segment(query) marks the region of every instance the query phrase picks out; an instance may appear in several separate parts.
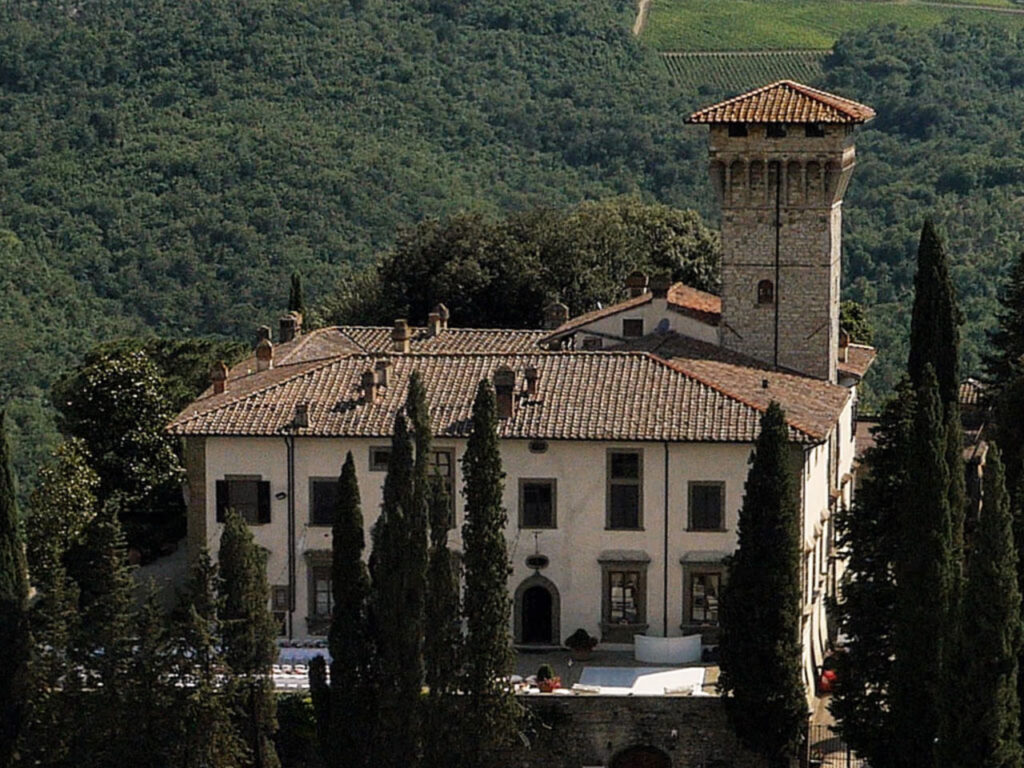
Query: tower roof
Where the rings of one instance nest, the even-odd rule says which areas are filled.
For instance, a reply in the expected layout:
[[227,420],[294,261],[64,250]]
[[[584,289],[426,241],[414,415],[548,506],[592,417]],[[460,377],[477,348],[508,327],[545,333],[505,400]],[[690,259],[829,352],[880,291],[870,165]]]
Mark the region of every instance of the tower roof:
[[687,119],[688,123],[708,124],[727,123],[821,123],[857,124],[866,122],[875,116],[874,110],[865,105],[788,80],[782,80],[697,111]]

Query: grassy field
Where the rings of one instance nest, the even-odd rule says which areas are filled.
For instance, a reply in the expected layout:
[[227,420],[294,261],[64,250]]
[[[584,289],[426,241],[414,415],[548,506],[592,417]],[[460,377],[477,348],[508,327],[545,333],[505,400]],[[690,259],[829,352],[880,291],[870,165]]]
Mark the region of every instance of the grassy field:
[[985,21],[1018,29],[1024,28],[1024,15],[993,11],[994,8],[1021,8],[1005,0],[967,0],[972,8],[952,8],[908,2],[871,2],[867,0],[653,0],[643,39],[658,51],[736,51],[759,50],[829,49],[842,33],[876,24],[895,23],[919,29],[934,26],[952,17],[973,21]]
[[662,53],[662,59],[673,78],[685,90],[698,92],[704,87],[710,85],[722,90],[739,92],[782,79],[790,79],[813,85],[823,73],[822,64],[826,51],[785,51],[779,52],[708,53]]

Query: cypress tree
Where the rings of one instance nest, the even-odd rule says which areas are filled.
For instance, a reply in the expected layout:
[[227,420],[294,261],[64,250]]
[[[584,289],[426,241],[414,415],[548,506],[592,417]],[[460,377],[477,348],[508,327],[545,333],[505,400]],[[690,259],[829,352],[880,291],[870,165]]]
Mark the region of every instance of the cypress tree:
[[231,717],[230,703],[235,697],[236,682],[220,648],[222,599],[217,594],[217,569],[204,549],[190,567],[185,589],[172,616],[170,646],[171,679],[175,682],[176,702],[171,744],[167,752],[170,764],[187,768],[204,768],[208,766],[234,768],[245,764],[246,748]]
[[7,436],[5,411],[0,411],[0,657],[3,661],[0,665],[0,768],[12,765],[15,757],[14,751],[23,722],[28,691],[28,666],[30,654],[30,638],[28,612],[28,581],[11,460],[10,448]]
[[841,508],[836,517],[838,544],[847,561],[840,599],[834,606],[834,615],[847,639],[842,653],[838,657],[838,679],[843,681],[829,703],[845,741],[875,768],[892,767],[894,734],[889,713],[892,682],[896,612],[896,586],[893,572],[900,545],[898,523],[908,480],[907,455],[913,440],[914,398],[908,382],[903,382],[882,411],[879,425],[874,429],[875,445],[864,455],[865,478],[852,508]]
[[430,532],[431,544],[427,576],[427,608],[425,620],[424,656],[425,680],[429,691],[426,708],[426,720],[424,734],[424,765],[431,766],[456,764],[460,746],[460,734],[452,725],[460,715],[456,705],[460,667],[461,630],[458,565],[447,544],[450,516],[450,500],[442,479],[435,476],[432,480],[430,502]]
[[220,543],[219,559],[220,571],[219,589],[223,604],[223,643],[225,659],[239,677],[237,699],[242,718],[239,722],[250,753],[248,764],[260,768],[278,768],[279,764],[272,738],[277,728],[271,667],[277,656],[276,636],[277,628],[269,608],[269,588],[266,577],[266,560],[264,552],[256,545],[245,521],[233,510],[228,510]]
[[946,693],[943,669],[948,666],[946,640],[949,635],[954,595],[954,572],[952,520],[948,496],[949,469],[946,459],[946,432],[942,420],[938,383],[929,363],[925,368],[923,385],[917,389],[912,442],[908,456],[908,480],[899,521],[900,545],[894,571],[897,586],[891,714],[897,766],[934,767],[936,757],[934,747],[944,715],[943,698]]
[[465,588],[464,597],[464,615],[467,629],[464,650],[466,709],[464,744],[468,766],[497,765],[495,752],[512,744],[518,726],[519,712],[513,694],[502,677],[510,673],[513,660],[508,629],[511,606],[507,585],[509,564],[505,534],[508,514],[502,505],[503,473],[498,442],[495,393],[489,381],[483,380],[479,385],[473,406],[472,429],[463,460],[464,488],[466,507],[463,530]]
[[367,764],[375,723],[375,706],[373,664],[373,639],[369,631],[369,574],[362,557],[365,546],[364,531],[354,459],[350,451],[341,469],[337,506],[332,531],[332,582],[334,601],[328,644],[332,660],[329,689],[324,678],[320,678],[314,700],[321,738],[321,746],[325,765],[356,768]]
[[1013,266],[1007,283],[999,299],[998,325],[990,336],[991,351],[984,359],[985,370],[986,398],[991,408],[993,418],[992,431],[1003,452],[1008,488],[1016,506],[1022,501],[1017,491],[1022,479],[1020,470],[1024,462],[1024,419],[1019,418],[1024,411],[1024,251]]
[[369,563],[371,578],[371,625],[376,647],[376,676],[379,693],[378,725],[373,757],[374,765],[402,768],[416,765],[419,733],[416,724],[422,680],[414,680],[406,668],[407,664],[422,668],[420,623],[405,615],[409,570],[406,561],[413,492],[413,445],[404,413],[396,416],[387,475],[384,483],[381,513],[372,531],[373,548]]
[[303,314],[305,313],[305,307],[301,280],[301,276],[297,271],[291,275],[289,298],[288,303],[288,311]]
[[778,404],[773,401],[762,417],[760,431],[753,454],[738,524],[738,548],[729,561],[728,580],[722,592],[720,608],[721,629],[719,686],[730,722],[742,742],[777,766],[786,766],[796,754],[807,719],[807,708],[801,674],[800,619],[801,605],[799,516],[784,415]]
[[984,501],[973,554],[968,566],[964,597],[971,610],[971,628],[960,635],[957,658],[961,684],[956,688],[956,712],[946,738],[940,745],[941,765],[953,768],[1021,768],[1024,764],[1024,753],[1020,740],[1020,705],[1017,692],[1018,658],[1022,646],[1021,599],[1017,581],[1017,555],[1014,542],[1013,525],[1003,466],[998,448],[993,443],[987,456],[984,480]]

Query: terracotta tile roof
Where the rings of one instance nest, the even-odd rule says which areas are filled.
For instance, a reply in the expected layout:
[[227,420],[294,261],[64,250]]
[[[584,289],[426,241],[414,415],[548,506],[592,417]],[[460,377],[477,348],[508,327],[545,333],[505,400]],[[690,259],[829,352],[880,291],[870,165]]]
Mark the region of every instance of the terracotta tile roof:
[[764,363],[727,349],[672,333],[661,335],[652,334],[617,348],[642,349],[664,359],[675,368],[733,397],[738,398],[759,410],[765,410],[773,399],[784,408],[789,423],[806,434],[821,438],[826,436],[839,417],[851,393],[848,388],[819,379],[790,372],[776,370]]
[[875,360],[877,353],[876,348],[866,345],[851,343],[847,348],[847,357],[845,361],[840,358],[837,367],[840,373],[858,379],[862,379]]
[[710,124],[719,123],[839,123],[852,124],[863,123],[875,117],[874,110],[865,105],[788,80],[782,80],[697,111],[687,119],[688,123]]
[[984,384],[977,379],[969,377],[962,382],[959,388],[959,401],[961,406],[979,406],[984,390]]
[[[541,439],[751,442],[756,439],[761,414],[769,399],[766,393],[754,392],[756,399],[725,391],[714,369],[691,374],[683,365],[642,352],[537,352],[529,354],[435,354],[355,355],[273,369],[251,375],[238,382],[229,381],[226,393],[202,397],[189,406],[167,428],[176,435],[281,435],[289,428],[297,403],[309,404],[309,427],[297,430],[297,435],[383,437],[391,433],[395,416],[403,406],[410,374],[417,369],[424,378],[435,435],[462,438],[470,433],[472,403],[478,383],[503,365],[515,370],[520,383],[527,367],[536,367],[540,374],[536,397],[519,394],[513,417],[500,423],[499,434],[505,438]],[[391,361],[387,386],[372,405],[363,400],[359,387],[360,375],[382,358]],[[814,424],[805,411],[789,414],[791,440],[812,443],[824,438],[830,425]],[[782,374],[765,374],[773,377],[770,394],[787,395]],[[757,389],[744,378],[737,389]],[[821,397],[813,387],[805,383],[813,397]],[[814,413],[813,404],[804,409]]]
[[[331,359],[339,356],[366,353],[387,353],[391,351],[391,326],[331,326],[304,333],[293,341],[274,345],[274,367],[278,368],[313,361]],[[533,330],[449,328],[432,337],[427,328],[411,327],[410,350],[414,352],[523,352],[536,350],[538,341],[547,335],[549,331]],[[233,367],[229,373],[229,380],[253,374],[257,369],[255,356],[250,356]]]
[[[682,283],[675,283],[669,288],[667,296],[668,307],[675,311],[711,325],[718,325],[721,317],[721,297],[693,288]],[[630,298],[618,303],[576,316],[550,332],[541,341],[542,343],[556,340],[584,326],[596,321],[651,302],[654,296],[650,292]]]

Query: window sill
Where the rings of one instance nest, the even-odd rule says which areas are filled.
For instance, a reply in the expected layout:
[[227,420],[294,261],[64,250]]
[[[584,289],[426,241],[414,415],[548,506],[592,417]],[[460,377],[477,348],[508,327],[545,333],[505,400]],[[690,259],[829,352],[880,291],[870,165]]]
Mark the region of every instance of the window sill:
[[519,529],[522,530],[557,530],[558,526],[556,525],[524,525],[520,524]]
[[727,528],[700,528],[688,527],[684,530],[687,532],[700,533],[727,533],[731,530]]
[[645,530],[643,526],[635,527],[616,527],[606,526],[605,529],[606,531],[627,532],[642,532]]

